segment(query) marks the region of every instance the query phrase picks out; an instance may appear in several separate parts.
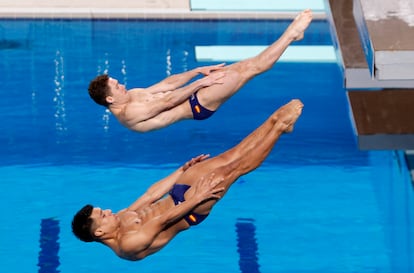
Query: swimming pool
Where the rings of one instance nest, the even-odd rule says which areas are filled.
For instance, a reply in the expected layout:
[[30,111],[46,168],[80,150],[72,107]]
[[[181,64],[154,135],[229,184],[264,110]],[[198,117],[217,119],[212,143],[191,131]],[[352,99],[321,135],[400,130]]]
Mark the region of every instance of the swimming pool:
[[[412,258],[413,240],[413,196],[409,178],[402,155],[392,151],[361,152],[357,151],[338,65],[330,63],[279,63],[269,72],[251,81],[210,119],[202,122],[185,121],[159,131],[143,134],[133,133],[122,127],[103,109],[93,104],[86,91],[89,80],[99,73],[108,72],[126,82],[128,87],[149,85],[172,73],[178,73],[196,66],[210,64],[195,62],[194,49],[195,45],[267,45],[287,27],[288,21],[133,21],[1,20],[0,25],[0,74],[2,78],[2,107],[0,169],[2,174],[0,198],[3,209],[3,223],[0,227],[0,254],[2,258],[2,271],[10,272],[164,272],[172,270],[182,272],[407,272],[414,271]],[[120,260],[107,249],[97,244],[87,245],[76,240],[70,232],[70,223],[74,212],[87,202],[117,210],[129,205],[150,183],[163,177],[190,158],[201,153],[217,154],[235,144],[258,125],[276,108],[295,97],[300,98],[305,104],[304,112],[293,133],[283,137],[261,168],[239,180],[203,224],[177,236],[171,244],[157,254],[137,263]],[[299,45],[331,45],[327,22],[315,21]]]

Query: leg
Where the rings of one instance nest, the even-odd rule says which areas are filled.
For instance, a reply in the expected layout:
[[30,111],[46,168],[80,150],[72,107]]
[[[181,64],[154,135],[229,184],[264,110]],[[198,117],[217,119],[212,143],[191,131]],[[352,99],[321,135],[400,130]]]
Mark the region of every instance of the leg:
[[309,25],[312,19],[312,14],[310,10],[305,10],[299,14],[282,35],[279,39],[272,44],[257,56],[232,64],[224,68],[226,73],[223,84],[219,85],[214,85],[201,89],[198,93],[198,98],[201,104],[208,109],[214,111],[223,103],[241,88],[244,84],[255,76],[269,70],[277,61],[290,44],[294,41],[300,40],[303,36],[306,29]]
[[[213,173],[217,177],[225,179],[217,186],[225,188],[224,195],[231,185],[241,176],[257,168],[266,158],[274,146],[276,142],[283,133],[291,131],[294,124],[300,115],[303,105],[299,100],[294,100],[279,109],[275,112],[257,129],[249,135],[241,142],[231,149],[211,159],[198,163],[185,172],[179,179],[179,183],[191,185],[197,182],[202,175],[206,177]],[[194,212],[201,214],[207,214],[216,202],[216,200],[211,200],[197,207]],[[185,195],[186,199],[190,198],[194,192],[191,187]]]

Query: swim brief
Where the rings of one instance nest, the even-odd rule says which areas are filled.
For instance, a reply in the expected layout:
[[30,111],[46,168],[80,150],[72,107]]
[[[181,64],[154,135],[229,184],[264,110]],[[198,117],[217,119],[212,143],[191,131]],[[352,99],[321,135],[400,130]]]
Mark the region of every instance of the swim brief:
[[[184,195],[185,193],[190,187],[189,185],[181,184],[175,184],[169,193],[173,200],[175,204],[176,205],[177,205],[185,201]],[[191,226],[196,225],[202,222],[208,215],[202,215],[191,212],[184,217],[184,218],[189,225]]]
[[208,118],[212,115],[213,115],[215,111],[213,111],[209,110],[200,104],[197,97],[197,92],[193,94],[190,96],[189,101],[192,111],[194,120],[203,120]]

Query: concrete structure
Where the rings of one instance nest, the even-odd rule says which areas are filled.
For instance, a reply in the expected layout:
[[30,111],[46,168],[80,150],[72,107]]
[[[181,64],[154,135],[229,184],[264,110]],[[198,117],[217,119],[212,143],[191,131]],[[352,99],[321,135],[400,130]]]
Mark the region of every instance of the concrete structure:
[[[359,149],[414,149],[414,124],[411,120],[414,116],[414,24],[408,16],[398,18],[397,13],[388,10],[391,3],[403,2],[408,0],[384,0],[373,3],[366,3],[372,0],[327,0],[328,15],[332,28],[332,35],[336,43],[337,52],[344,74],[344,84],[348,91],[348,96],[356,133],[359,141]],[[384,5],[386,10],[380,9],[383,13],[372,12],[372,9],[378,9]],[[414,6],[412,4],[413,10],[405,13],[414,15]]]

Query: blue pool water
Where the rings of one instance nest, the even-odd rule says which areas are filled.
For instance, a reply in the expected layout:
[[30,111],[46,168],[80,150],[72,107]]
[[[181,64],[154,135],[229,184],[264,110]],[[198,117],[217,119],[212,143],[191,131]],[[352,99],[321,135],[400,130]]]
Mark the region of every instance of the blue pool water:
[[[288,21],[62,21],[1,20],[0,25],[0,72],[2,84],[0,106],[2,110],[0,159],[2,220],[0,244],[1,272],[168,272],[292,272],[413,272],[413,192],[402,154],[397,151],[357,151],[338,64],[326,63],[279,63],[270,71],[252,80],[211,118],[203,122],[185,121],[155,132],[140,134],[129,131],[118,124],[111,115],[90,100],[86,91],[89,80],[99,73],[108,72],[130,87],[150,85],[171,74],[211,63],[195,62],[194,49],[195,45],[268,45],[287,27]],[[141,262],[133,263],[121,260],[101,245],[80,243],[71,235],[70,224],[73,213],[87,202],[118,210],[133,202],[151,183],[167,175],[190,158],[201,153],[216,155],[234,145],[255,128],[274,110],[293,98],[300,98],[305,104],[304,112],[292,134],[283,136],[261,168],[239,179],[203,224],[179,235],[165,249]],[[326,21],[317,21],[312,24],[305,37],[298,45],[328,45],[332,44]]]

